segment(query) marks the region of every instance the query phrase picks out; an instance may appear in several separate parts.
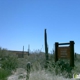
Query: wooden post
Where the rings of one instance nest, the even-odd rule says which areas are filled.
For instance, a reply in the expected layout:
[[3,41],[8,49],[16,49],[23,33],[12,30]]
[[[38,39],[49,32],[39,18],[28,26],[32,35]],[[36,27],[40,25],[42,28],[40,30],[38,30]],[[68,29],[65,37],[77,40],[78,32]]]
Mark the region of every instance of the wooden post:
[[73,67],[74,67],[74,41],[70,41],[70,66]]
[[58,60],[58,42],[56,42],[55,45],[55,62],[59,61]]

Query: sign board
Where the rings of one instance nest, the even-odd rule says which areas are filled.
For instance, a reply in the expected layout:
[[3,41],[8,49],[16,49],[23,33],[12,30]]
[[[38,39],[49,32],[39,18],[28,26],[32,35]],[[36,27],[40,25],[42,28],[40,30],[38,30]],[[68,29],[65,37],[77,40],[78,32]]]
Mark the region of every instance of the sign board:
[[[56,42],[55,45],[55,62],[56,62],[60,59],[58,58],[69,59],[70,61],[70,66],[73,67],[74,67],[74,41],[70,41],[69,43],[60,43]],[[70,46],[59,47],[59,45],[68,45]]]
[[67,47],[58,47],[58,58],[70,59],[70,47],[69,46]]

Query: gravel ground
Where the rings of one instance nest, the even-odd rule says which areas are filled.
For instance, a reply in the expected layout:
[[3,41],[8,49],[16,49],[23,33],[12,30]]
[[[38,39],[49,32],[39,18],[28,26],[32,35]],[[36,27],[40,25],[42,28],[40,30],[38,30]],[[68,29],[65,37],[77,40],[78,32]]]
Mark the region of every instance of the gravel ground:
[[27,74],[25,69],[21,68],[17,68],[16,72],[13,73],[13,75],[9,76],[7,80],[26,80],[26,76]]

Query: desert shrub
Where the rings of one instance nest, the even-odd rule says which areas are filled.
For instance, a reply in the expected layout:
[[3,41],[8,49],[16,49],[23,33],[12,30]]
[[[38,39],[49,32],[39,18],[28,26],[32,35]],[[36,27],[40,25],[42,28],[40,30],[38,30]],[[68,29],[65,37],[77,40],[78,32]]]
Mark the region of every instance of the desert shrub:
[[18,63],[16,58],[11,56],[7,56],[1,63],[2,65],[0,66],[4,69],[8,69],[11,70],[16,69],[17,65],[17,63]]
[[[54,61],[50,60],[48,62],[48,69],[47,69],[50,73],[62,76],[69,78],[73,77],[72,76],[72,68],[70,66],[69,61],[63,60],[59,60],[55,63]],[[64,76],[64,74],[65,74],[65,75]]]
[[40,71],[37,71],[31,72],[29,80],[74,80],[72,79],[68,79],[64,78],[61,76],[56,76],[54,73],[54,75],[49,72],[48,72],[44,70]]
[[1,57],[0,62],[1,66],[3,69],[7,69],[12,70],[10,69],[15,69],[17,65],[17,58],[11,54],[10,55],[6,49],[4,49],[0,48],[0,59]]
[[1,68],[0,71],[0,80],[7,80],[7,78],[11,73],[11,71],[6,69]]
[[0,47],[0,56],[1,60],[4,60],[7,55],[8,55],[8,51],[7,50]]
[[[30,54],[30,55],[25,57],[24,59],[20,58],[18,58],[19,63],[18,66],[21,67],[27,68],[26,67],[27,62],[31,62],[32,68],[32,70],[37,70],[45,68],[44,67],[45,61],[44,60],[45,54],[43,53],[32,53],[34,54]],[[23,65],[24,65],[25,66],[23,66]]]
[[[52,62],[53,61],[49,61],[48,68],[49,71],[56,74],[56,75],[60,75],[65,77],[68,78],[72,78],[72,74],[73,76],[72,72],[73,68],[71,67],[70,66],[69,61],[63,60],[59,60],[55,63],[54,61]],[[65,74],[65,75],[64,76],[64,74]]]

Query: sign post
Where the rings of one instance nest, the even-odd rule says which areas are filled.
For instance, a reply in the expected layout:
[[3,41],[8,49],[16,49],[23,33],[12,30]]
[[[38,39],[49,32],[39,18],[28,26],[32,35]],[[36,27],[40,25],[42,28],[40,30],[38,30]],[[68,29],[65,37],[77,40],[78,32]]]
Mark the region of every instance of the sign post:
[[[56,62],[60,59],[70,59],[70,66],[73,67],[74,67],[74,41],[70,41],[70,43],[60,43],[56,42],[55,45],[55,62]],[[60,47],[58,46],[61,45],[68,45],[70,46]]]

